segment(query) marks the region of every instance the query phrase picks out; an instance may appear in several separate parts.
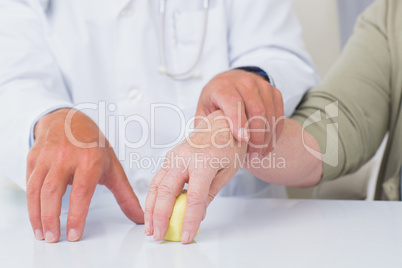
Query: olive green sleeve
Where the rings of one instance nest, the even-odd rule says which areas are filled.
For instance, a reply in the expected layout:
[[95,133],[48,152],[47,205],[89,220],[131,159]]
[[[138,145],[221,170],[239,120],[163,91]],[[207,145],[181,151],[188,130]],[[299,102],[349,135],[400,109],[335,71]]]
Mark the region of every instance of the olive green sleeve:
[[315,137],[320,146],[323,159],[323,180],[329,180],[354,171],[358,169],[374,155],[387,131],[390,105],[391,71],[392,67],[390,53],[388,48],[387,23],[387,15],[389,7],[389,1],[383,0],[378,0],[366,10],[360,18],[355,28],[355,32],[348,43],[341,56],[325,79],[322,84],[308,93],[298,108],[293,117],[297,121],[311,134]]

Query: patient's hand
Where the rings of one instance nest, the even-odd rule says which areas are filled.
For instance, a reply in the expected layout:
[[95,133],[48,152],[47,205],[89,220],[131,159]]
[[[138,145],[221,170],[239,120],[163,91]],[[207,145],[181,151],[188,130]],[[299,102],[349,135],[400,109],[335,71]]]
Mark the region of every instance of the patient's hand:
[[187,244],[193,240],[205,215],[207,207],[217,194],[231,179],[235,174],[244,160],[247,148],[247,143],[240,143],[232,137],[226,118],[220,110],[212,113],[202,121],[191,135],[183,142],[168,153],[164,164],[161,169],[152,180],[147,197],[145,207],[145,235],[154,235],[155,240],[160,241],[165,237],[175,200],[182,190],[185,184],[188,183],[187,204],[183,226],[181,242]]

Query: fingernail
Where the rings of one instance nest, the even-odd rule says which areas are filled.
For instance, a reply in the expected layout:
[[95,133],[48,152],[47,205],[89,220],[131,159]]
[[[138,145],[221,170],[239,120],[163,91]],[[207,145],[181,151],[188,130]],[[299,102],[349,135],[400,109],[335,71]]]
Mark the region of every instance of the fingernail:
[[145,225],[145,231],[144,229],[145,235],[150,236],[151,234],[151,230],[149,222],[146,222]]
[[187,244],[191,242],[190,240],[190,236],[188,232],[183,232],[182,234],[181,241],[183,244]]
[[50,231],[47,231],[45,235],[45,241],[49,243],[54,242],[55,238],[54,234]]
[[240,128],[239,131],[239,137],[246,140],[247,141],[249,141],[249,134],[246,128]]
[[37,240],[43,240],[44,238],[42,230],[38,229],[36,229],[35,232],[35,236]]
[[70,231],[68,233],[67,239],[71,242],[77,241],[79,238],[78,234],[75,229],[70,229]]
[[154,239],[157,241],[159,241],[163,239],[159,236],[161,236],[160,229],[157,227],[155,227],[154,230]]

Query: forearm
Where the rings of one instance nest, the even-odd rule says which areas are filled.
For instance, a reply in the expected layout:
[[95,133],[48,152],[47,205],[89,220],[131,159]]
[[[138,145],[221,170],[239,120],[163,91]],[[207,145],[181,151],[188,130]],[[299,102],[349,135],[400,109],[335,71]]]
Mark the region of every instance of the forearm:
[[[319,145],[313,136],[306,131],[302,129],[301,125],[292,119],[285,119],[282,133],[273,151],[268,155],[261,159],[253,159],[250,155],[246,157],[245,152],[247,143],[239,143],[234,139],[230,132],[228,123],[220,110],[209,115],[207,119],[210,124],[211,130],[211,134],[219,132],[218,140],[217,144],[229,144],[228,148],[224,149],[229,154],[235,154],[234,157],[238,160],[246,159],[242,166],[260,179],[274,184],[299,187],[306,187],[315,185],[320,181],[322,173],[322,166],[320,149]],[[308,150],[313,150],[317,152],[318,158],[312,155]],[[200,127],[205,129],[206,125]],[[215,143],[210,140],[211,144]]]
[[[281,135],[273,151],[263,159],[254,160],[250,159],[245,165],[245,168],[260,179],[274,184],[281,185],[299,187],[307,187],[315,185],[320,181],[322,174],[322,164],[319,144],[317,142],[314,137],[302,128],[301,125],[292,119],[285,119],[283,130]],[[311,150],[317,152],[316,157],[311,154]]]
[[321,148],[323,168],[322,177],[323,181],[331,180],[356,171],[374,155],[380,145],[389,126],[390,110],[392,95],[391,91],[392,69],[392,57],[390,50],[386,18],[389,7],[386,1],[376,1],[360,18],[354,32],[342,54],[330,71],[321,85],[308,92],[292,118],[307,127],[308,132],[313,135]]
[[[230,154],[236,154],[232,156],[241,161],[244,159],[243,167],[260,179],[275,184],[280,185],[300,187],[307,187],[315,185],[320,181],[322,173],[322,166],[320,149],[319,145],[313,136],[306,131],[302,129],[301,125],[292,119],[285,119],[282,133],[273,151],[268,155],[261,159],[253,159],[251,155],[246,156],[245,152],[247,143],[239,143],[234,139],[230,132],[228,122],[220,110],[209,115],[204,123],[209,121],[211,133],[208,137],[214,137],[213,133],[219,133],[217,142],[210,140],[211,145],[216,144],[228,144],[227,148],[219,149],[219,151],[224,150]],[[308,150],[313,150],[317,152],[318,158],[312,155]],[[207,129],[206,123],[203,127],[200,123],[199,129]],[[205,139],[202,144],[205,144]]]

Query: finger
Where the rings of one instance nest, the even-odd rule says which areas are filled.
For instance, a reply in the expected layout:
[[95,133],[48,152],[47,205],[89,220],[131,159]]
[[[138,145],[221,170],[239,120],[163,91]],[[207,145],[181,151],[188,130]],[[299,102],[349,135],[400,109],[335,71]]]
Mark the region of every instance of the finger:
[[114,165],[114,170],[112,174],[105,185],[113,194],[120,207],[123,212],[129,219],[138,224],[144,224],[144,213],[140,205],[139,201],[132,188],[121,165],[118,159]]
[[28,186],[29,179],[31,175],[31,174],[36,166],[37,161],[38,157],[38,154],[37,154],[35,149],[32,148],[29,152],[28,156],[27,157],[27,162],[26,179],[26,183]]
[[274,144],[272,145],[276,146],[276,142],[277,142],[282,132],[285,117],[284,116],[284,105],[282,96],[281,92],[277,89],[273,87],[274,93],[274,98],[275,112],[276,110],[275,117],[274,129],[276,135],[274,141],[273,139]]
[[62,201],[62,198],[66,190],[68,182],[71,178],[71,174],[66,170],[54,167],[51,167],[47,174],[42,186],[41,191],[41,219],[46,242],[51,243],[57,242],[60,237],[60,217]]
[[194,128],[196,128],[199,124],[200,123],[207,117],[210,112],[208,112],[205,108],[203,104],[200,99],[198,106],[197,107],[196,114],[194,122]]
[[250,138],[248,152],[251,154],[256,154],[261,155],[263,150],[266,132],[266,118],[267,118],[265,105],[259,92],[258,88],[254,89],[250,95],[250,89],[245,88],[241,88],[239,91],[244,100],[246,113],[248,120],[248,126],[250,133]]
[[226,169],[221,169],[216,175],[212,181],[209,190],[206,206],[208,207],[210,204],[225,185],[227,185],[236,173],[238,169],[232,168],[224,168]]
[[160,182],[167,172],[169,170],[162,168],[161,168],[152,180],[150,184],[148,192],[145,203],[145,214],[144,218],[145,222],[145,226],[144,231],[147,236],[149,236],[153,235],[153,213],[156,200],[157,196],[157,193]]
[[42,223],[41,218],[41,189],[46,176],[48,172],[48,167],[44,165],[38,165],[31,173],[27,181],[26,196],[27,202],[27,206],[29,217],[36,239],[40,240],[44,239]]
[[236,90],[230,89],[219,91],[212,96],[211,101],[218,107],[219,107],[228,118],[228,123],[229,123],[232,134],[237,141],[242,142],[249,142],[249,134],[248,129],[246,125],[247,121],[247,117],[243,98]]
[[208,170],[198,170],[192,174],[190,176],[189,184],[187,194],[187,201],[185,215],[183,225],[181,240],[182,243],[185,244],[191,243],[195,237],[199,228],[201,222],[204,216],[208,200],[208,196],[211,183],[213,179],[216,174],[216,170],[210,169]]
[[69,209],[67,223],[67,239],[72,242],[80,240],[83,234],[84,229],[87,216],[93,194],[102,174],[101,168],[93,168],[90,170],[81,168],[77,168],[74,175],[70,196],[69,203]]
[[275,116],[277,113],[278,106],[277,108],[274,101],[274,93],[275,95],[274,89],[268,82],[263,81],[260,87],[260,94],[265,108],[266,114],[266,130],[263,143],[264,147],[262,150],[260,157],[265,156],[268,152],[272,150],[272,139],[274,135],[275,129]]
[[161,241],[165,236],[167,232],[168,227],[169,219],[172,213],[174,204],[177,196],[180,194],[183,189],[185,182],[188,178],[188,173],[178,170],[170,169],[165,175],[162,179],[158,187],[157,196],[154,207],[153,214],[154,238],[157,241]]
[[214,104],[211,100],[209,93],[212,90],[208,84],[203,90],[199,98],[198,105],[197,103],[196,116],[194,122],[194,128],[196,128],[201,121],[211,113],[216,111],[220,108]]

